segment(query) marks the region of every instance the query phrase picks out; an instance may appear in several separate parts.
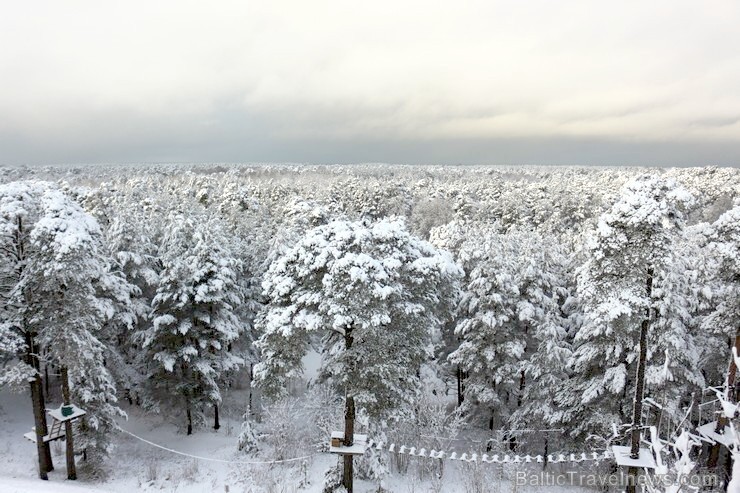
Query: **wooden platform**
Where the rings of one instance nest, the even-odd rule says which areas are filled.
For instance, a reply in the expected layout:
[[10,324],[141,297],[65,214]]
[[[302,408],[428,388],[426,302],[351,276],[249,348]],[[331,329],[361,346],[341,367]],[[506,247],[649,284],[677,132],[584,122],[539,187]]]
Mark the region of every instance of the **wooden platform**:
[[616,446],[612,446],[612,448],[615,460],[619,466],[655,469],[656,467],[655,461],[650,450],[646,448],[640,448],[639,453],[639,458],[634,460],[631,456],[631,447],[627,446]]
[[[329,452],[344,455],[363,455],[367,448],[367,435],[361,434],[353,434],[353,445],[349,446],[339,445],[341,446],[330,446]],[[330,438],[342,440],[344,439],[344,433],[340,431],[333,431]]]
[[[47,412],[52,418],[52,422],[49,428],[49,433],[42,438],[45,443],[59,439],[64,439],[65,437],[64,423],[81,417],[87,414],[85,411],[73,405],[69,405],[72,409],[72,413],[66,416],[62,414],[62,405],[58,408],[49,410],[47,408]],[[36,444],[37,438],[35,427],[33,427],[31,432],[24,434],[24,437]]]
[[700,435],[715,443],[719,443],[728,447],[734,444],[734,439],[731,428],[728,426],[724,427],[723,433],[716,433],[717,421],[712,421],[714,422],[707,423],[699,427],[697,431],[698,431]]
[[[43,442],[48,442],[53,441],[59,439],[63,439],[65,436],[65,432],[63,427],[63,423],[58,421],[54,421],[49,429],[49,433],[43,437]],[[35,427],[33,427],[31,432],[24,434],[24,437],[35,443],[37,442],[37,437]]]
[[[72,404],[68,406],[61,406],[55,409],[47,410],[48,414],[54,419],[61,422],[64,422],[76,419],[85,415],[87,415],[85,411]],[[70,415],[64,416],[61,411],[62,407],[72,407],[72,412]]]

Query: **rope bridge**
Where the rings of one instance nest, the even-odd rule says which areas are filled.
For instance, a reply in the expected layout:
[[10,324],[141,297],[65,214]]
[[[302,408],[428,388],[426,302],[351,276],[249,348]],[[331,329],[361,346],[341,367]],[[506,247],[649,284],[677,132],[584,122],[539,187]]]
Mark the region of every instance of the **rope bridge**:
[[[466,462],[476,462],[498,464],[545,463],[545,457],[541,455],[509,455],[466,453],[459,454],[455,452],[449,453],[432,449],[428,451],[424,448],[410,447],[403,445],[399,446],[392,444],[387,445],[369,439],[366,449],[385,450],[391,453],[403,454],[417,457]],[[267,461],[251,461],[222,459],[200,456],[180,451],[161,445],[139,436],[116,425],[118,430],[146,444],[174,454],[198,460],[222,463],[250,465],[258,465],[287,463],[306,460],[319,454],[315,453],[293,458]],[[547,463],[578,463],[586,461],[596,461],[612,459],[613,455],[609,450],[601,453],[595,452],[561,453],[547,455]]]
[[[496,463],[500,464],[533,463],[544,463],[546,458],[542,455],[529,455],[489,454],[466,453],[458,454],[454,452],[449,453],[432,449],[428,451],[424,448],[402,445],[398,448],[396,444],[387,445],[369,440],[367,449],[386,450],[391,453],[404,454],[411,456],[467,462]],[[578,463],[586,461],[596,461],[612,459],[614,455],[609,451],[601,452],[584,452],[547,454],[547,463]]]

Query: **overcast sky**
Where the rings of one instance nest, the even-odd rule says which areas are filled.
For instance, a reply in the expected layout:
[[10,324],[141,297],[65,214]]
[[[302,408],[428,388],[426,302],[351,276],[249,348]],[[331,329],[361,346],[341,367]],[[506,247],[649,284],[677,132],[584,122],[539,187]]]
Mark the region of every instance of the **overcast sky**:
[[0,164],[160,161],[270,162],[389,162],[408,163],[740,165],[740,2],[735,0],[543,1],[328,0],[198,1],[0,0]]

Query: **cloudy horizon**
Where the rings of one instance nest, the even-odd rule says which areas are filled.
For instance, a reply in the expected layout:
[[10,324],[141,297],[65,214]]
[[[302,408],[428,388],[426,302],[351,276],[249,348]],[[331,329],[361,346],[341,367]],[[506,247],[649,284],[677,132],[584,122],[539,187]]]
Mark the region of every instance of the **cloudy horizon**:
[[602,3],[584,1],[480,2],[349,2],[336,0],[255,2],[134,1],[117,4],[77,0],[70,2],[34,1],[7,4],[0,26],[0,164],[186,161],[191,162],[298,162],[329,163],[378,162],[422,164],[739,165],[740,158],[740,4],[728,0],[707,2],[673,1]]

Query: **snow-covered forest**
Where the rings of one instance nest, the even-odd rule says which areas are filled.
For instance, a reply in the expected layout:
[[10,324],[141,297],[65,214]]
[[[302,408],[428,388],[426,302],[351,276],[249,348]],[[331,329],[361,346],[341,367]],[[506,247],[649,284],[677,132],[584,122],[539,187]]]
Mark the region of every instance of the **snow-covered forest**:
[[[300,492],[341,491],[347,460],[352,464],[355,491],[419,492],[604,491],[602,485],[518,484],[517,474],[617,473],[612,447],[638,443],[650,453],[653,466],[637,471],[646,478],[716,475],[718,492],[730,481],[735,451],[735,365],[731,348],[740,346],[740,170],[733,168],[535,168],[362,165],[212,165],[61,166],[0,168],[0,424],[0,482],[18,491],[45,478],[72,491],[153,491]],[[43,441],[53,423],[46,412],[63,404],[74,404],[87,414],[64,424],[65,441]],[[368,438],[362,453],[354,456],[330,454],[331,433],[353,429]],[[676,481],[652,481],[646,491],[675,492]],[[713,429],[727,430],[723,440],[712,440]]]

